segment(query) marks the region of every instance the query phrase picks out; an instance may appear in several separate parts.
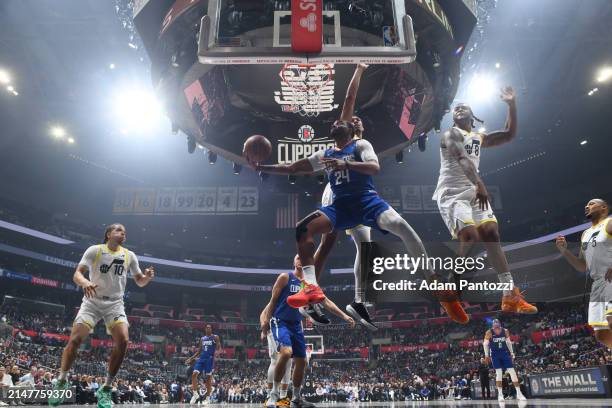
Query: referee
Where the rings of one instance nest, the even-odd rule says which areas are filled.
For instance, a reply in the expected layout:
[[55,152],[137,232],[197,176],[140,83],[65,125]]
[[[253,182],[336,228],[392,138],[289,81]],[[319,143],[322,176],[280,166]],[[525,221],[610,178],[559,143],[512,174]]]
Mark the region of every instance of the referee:
[[[478,369],[479,377],[481,385],[481,391],[482,399],[490,399],[490,389],[489,370],[489,366],[485,362],[485,358],[480,358],[480,364]],[[485,389],[486,391],[486,398],[485,395]]]

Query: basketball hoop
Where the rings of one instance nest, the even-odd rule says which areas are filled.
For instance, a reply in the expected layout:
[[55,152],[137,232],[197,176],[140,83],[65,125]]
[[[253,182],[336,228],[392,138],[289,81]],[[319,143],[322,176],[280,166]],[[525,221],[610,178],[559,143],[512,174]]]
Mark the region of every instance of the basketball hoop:
[[334,88],[333,75],[334,73],[333,64],[285,64],[279,74],[281,78],[281,85],[284,98],[283,111],[297,113],[304,117],[316,117],[323,111],[327,111],[333,109],[333,102]]

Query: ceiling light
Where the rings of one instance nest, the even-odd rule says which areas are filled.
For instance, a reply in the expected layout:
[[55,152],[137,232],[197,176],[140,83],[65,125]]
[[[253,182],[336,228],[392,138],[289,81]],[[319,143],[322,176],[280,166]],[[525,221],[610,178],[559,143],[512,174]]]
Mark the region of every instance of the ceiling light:
[[0,70],[0,83],[3,84],[7,84],[11,82],[11,80],[9,75],[6,71],[2,70]]
[[53,126],[50,131],[51,135],[57,138],[63,138],[66,134],[66,133],[65,129],[59,126]]

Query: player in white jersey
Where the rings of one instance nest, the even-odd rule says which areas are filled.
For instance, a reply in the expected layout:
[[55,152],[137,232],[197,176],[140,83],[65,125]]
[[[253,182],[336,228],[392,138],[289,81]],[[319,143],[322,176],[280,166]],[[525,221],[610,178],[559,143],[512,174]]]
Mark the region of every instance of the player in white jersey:
[[[68,373],[76,357],[80,345],[93,330],[98,321],[104,320],[107,331],[113,338],[114,347],[109,360],[107,378],[96,394],[99,408],[111,408],[112,383],[126,354],[129,340],[128,328],[129,324],[125,313],[123,299],[128,273],[131,273],[136,284],[141,287],[146,286],[154,277],[154,267],[148,267],[143,273],[140,269],[136,255],[122,246],[126,237],[125,227],[120,224],[113,224],[105,229],[104,244],[91,246],[87,249],[78,265],[73,277],[74,283],[83,289],[84,295],[82,303],[73,325],[70,338],[62,354],[60,373],[54,389],[63,390],[69,388]],[[58,406],[65,398],[50,398],[49,405]],[[84,276],[89,272],[89,280]]]
[[564,236],[557,237],[556,246],[564,257],[577,271],[588,272],[593,281],[589,303],[588,324],[593,327],[595,338],[601,343],[612,349],[612,220],[609,216],[609,206],[607,202],[601,199],[591,199],[585,207],[585,216],[591,220],[592,225],[582,233],[580,250],[578,258],[567,248],[567,242]]
[[[514,284],[505,255],[501,247],[497,221],[489,204],[487,190],[478,173],[481,149],[502,145],[514,139],[517,132],[517,114],[515,93],[512,88],[507,87],[502,90],[501,98],[508,106],[508,114],[505,129],[486,134],[473,131],[475,117],[470,107],[465,104],[458,104],[453,111],[454,126],[445,132],[442,138],[440,147],[441,165],[438,182],[433,198],[437,203],[442,217],[453,237],[460,241],[460,256],[467,256],[475,242],[483,242],[488,254],[488,259],[497,272],[500,282]],[[529,314],[537,313],[537,308],[524,300],[520,291],[516,286],[512,290],[504,291],[502,301],[502,311]]]

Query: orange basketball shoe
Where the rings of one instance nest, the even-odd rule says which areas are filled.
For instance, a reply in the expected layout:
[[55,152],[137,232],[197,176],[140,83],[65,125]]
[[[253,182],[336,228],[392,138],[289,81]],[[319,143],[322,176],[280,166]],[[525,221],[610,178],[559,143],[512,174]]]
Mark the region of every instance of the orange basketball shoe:
[[531,304],[524,300],[523,293],[517,287],[513,287],[512,294],[503,296],[501,308],[503,312],[511,313],[512,312],[522,314],[534,314],[538,312],[537,307]]
[[326,297],[324,293],[320,287],[316,285],[303,282],[301,290],[297,293],[286,298],[288,305],[294,308],[298,308],[303,307],[310,304],[315,304],[320,303],[324,301]]
[[444,308],[449,317],[455,322],[462,324],[466,324],[470,321],[469,317],[464,310],[455,292],[448,290],[441,290],[435,292],[435,294],[443,308]]

